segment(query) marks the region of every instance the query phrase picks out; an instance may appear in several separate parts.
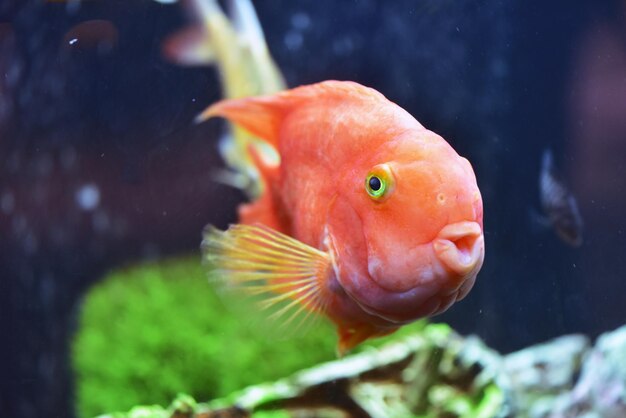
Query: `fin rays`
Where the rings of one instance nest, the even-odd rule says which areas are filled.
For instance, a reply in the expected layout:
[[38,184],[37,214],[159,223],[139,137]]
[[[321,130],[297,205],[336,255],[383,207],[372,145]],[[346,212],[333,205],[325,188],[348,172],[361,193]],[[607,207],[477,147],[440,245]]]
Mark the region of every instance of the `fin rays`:
[[321,286],[330,269],[330,258],[328,254],[302,243],[295,239],[262,225],[233,225],[226,232],[210,227],[205,230],[202,246],[205,259],[211,266],[210,278],[228,288],[240,288],[246,294],[254,297],[261,310],[267,312],[267,319],[279,322],[281,330],[292,325],[297,329],[325,310],[326,305]]

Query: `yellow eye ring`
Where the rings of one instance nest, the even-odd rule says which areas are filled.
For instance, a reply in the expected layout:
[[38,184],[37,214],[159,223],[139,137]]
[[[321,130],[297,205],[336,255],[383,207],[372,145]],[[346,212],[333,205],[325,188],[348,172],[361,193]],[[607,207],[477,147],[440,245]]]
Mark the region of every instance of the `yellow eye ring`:
[[365,188],[368,194],[373,200],[380,201],[384,200],[390,195],[394,188],[395,184],[394,178],[392,172],[387,164],[380,164],[373,167],[368,174],[365,181]]

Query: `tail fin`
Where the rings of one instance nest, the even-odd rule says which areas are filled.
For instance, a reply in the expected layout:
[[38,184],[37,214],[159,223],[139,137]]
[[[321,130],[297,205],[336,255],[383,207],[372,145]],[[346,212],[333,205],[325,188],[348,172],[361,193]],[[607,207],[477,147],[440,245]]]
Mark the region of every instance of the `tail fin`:
[[[285,89],[283,77],[270,55],[254,8],[250,0],[230,0],[229,5],[231,20],[223,11],[216,0],[189,0],[197,22],[196,26],[171,37],[164,43],[164,54],[170,59],[183,65],[215,65],[219,71],[224,97],[229,99],[270,94]],[[240,179],[242,173],[249,181],[241,187],[253,198],[258,197],[262,191],[263,185],[248,150],[250,146],[256,147],[269,161],[278,160],[277,152],[243,129],[231,125],[229,133],[221,139],[219,149],[228,166],[238,174]],[[205,119],[200,117],[196,121]]]

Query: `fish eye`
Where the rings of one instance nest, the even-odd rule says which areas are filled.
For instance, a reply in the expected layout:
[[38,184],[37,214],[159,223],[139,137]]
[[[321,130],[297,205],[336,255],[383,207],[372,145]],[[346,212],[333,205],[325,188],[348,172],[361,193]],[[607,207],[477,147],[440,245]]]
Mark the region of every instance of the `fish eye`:
[[390,195],[393,190],[394,182],[393,174],[387,164],[381,164],[372,168],[372,169],[368,174],[366,178],[365,185],[366,191],[371,198],[377,201],[381,201]]
[[369,178],[369,189],[373,192],[378,192],[383,186],[381,179],[374,175]]

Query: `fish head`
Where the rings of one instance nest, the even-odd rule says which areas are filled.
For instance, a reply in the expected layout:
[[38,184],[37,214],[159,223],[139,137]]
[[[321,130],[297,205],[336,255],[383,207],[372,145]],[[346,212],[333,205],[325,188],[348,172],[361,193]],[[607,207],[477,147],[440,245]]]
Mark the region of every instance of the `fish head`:
[[443,312],[456,301],[465,297],[472,287],[484,260],[483,215],[482,199],[473,170],[468,160],[459,156],[444,139],[430,131],[424,129],[408,132],[382,145],[360,161],[347,179],[351,183],[346,198],[354,214],[343,219],[352,219],[351,232],[343,235],[344,241],[336,243],[336,247],[348,248],[344,255],[359,254],[363,266],[355,266],[351,260],[340,259],[346,266],[337,278],[348,294],[367,312],[395,323],[409,322],[418,318]]

